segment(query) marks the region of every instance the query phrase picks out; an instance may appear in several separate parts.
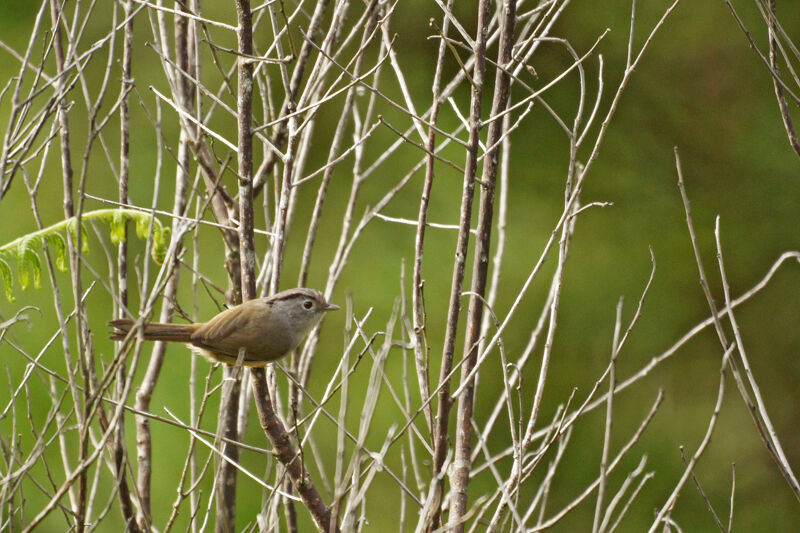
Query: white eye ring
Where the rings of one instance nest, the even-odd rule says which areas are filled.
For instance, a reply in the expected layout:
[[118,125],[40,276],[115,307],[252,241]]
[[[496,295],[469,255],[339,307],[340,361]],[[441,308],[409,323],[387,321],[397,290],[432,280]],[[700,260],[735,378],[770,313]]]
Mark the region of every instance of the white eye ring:
[[307,310],[309,310],[313,308],[313,303],[311,300],[307,300],[303,303],[303,307]]

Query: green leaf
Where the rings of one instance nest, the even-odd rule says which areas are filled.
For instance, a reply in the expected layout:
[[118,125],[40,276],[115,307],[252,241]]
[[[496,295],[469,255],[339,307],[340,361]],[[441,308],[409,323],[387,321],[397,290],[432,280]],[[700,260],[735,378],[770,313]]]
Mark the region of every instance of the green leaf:
[[156,223],[154,227],[154,232],[153,245],[151,251],[151,257],[159,265],[163,264],[165,259],[168,247],[168,239],[170,232],[170,228],[162,226],[156,219]]
[[46,235],[47,242],[51,247],[51,249],[55,255],[55,259],[56,267],[62,272],[66,272],[68,263],[67,256],[67,246],[63,236],[59,233],[55,232]]
[[27,263],[31,269],[34,287],[37,289],[41,289],[41,263],[38,255],[31,246],[25,249],[23,263]]
[[[31,239],[21,239],[18,243],[16,251],[18,275],[20,287],[23,291],[29,288],[31,279],[33,276],[33,264],[30,259],[30,254],[32,251],[32,244]],[[33,254],[35,257],[35,252]]]
[[20,286],[23,291],[27,290],[30,285],[31,272],[31,268],[30,264],[23,260],[19,260],[18,263],[18,274],[19,282]]
[[[88,234],[84,224],[81,224],[81,249],[82,253],[89,253]],[[76,229],[77,225],[76,221],[74,218],[67,221],[67,227],[68,231],[72,234],[73,239],[77,239],[77,233]]]
[[4,285],[5,295],[8,301],[14,303],[15,299],[12,293],[12,279],[11,270],[8,264],[4,260],[0,259],[0,276],[2,279]]
[[136,216],[136,228],[137,236],[141,239],[147,239],[149,232],[150,222],[150,218],[146,216]]
[[89,253],[89,236],[84,224],[81,224],[81,249],[82,253]]
[[110,237],[113,244],[117,245],[120,243],[125,241],[126,237],[126,218],[123,212],[116,211],[110,221]]

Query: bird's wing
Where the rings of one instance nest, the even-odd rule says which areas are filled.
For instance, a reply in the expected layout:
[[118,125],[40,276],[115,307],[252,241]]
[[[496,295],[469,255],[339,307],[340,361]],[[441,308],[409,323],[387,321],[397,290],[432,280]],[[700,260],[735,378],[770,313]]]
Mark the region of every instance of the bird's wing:
[[192,335],[191,340],[194,345],[215,353],[236,357],[241,347],[248,350],[248,359],[254,356],[258,357],[258,352],[264,348],[260,330],[263,326],[264,313],[268,311],[269,303],[258,299],[254,299],[222,312],[201,327]]
[[212,346],[220,341],[228,338],[236,331],[244,326],[247,319],[246,313],[243,313],[243,306],[239,305],[228,309],[220,313],[196,330],[192,336],[192,341],[199,341]]

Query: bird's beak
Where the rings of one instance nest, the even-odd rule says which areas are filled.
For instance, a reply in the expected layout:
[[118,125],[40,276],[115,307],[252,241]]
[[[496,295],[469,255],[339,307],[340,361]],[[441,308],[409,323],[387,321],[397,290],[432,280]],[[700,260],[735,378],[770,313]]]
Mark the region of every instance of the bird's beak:
[[324,309],[326,311],[330,311],[339,310],[341,309],[340,306],[331,303],[327,303]]

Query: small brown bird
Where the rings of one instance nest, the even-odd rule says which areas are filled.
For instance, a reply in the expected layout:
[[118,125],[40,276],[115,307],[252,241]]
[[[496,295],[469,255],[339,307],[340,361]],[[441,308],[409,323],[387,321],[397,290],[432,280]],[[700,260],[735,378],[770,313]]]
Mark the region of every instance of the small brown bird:
[[[286,355],[295,349],[305,337],[322,319],[327,311],[341,309],[336,305],[328,303],[320,291],[304,288],[295,288],[278,293],[270,297],[251,300],[223,311],[206,323],[179,324],[159,323],[144,323],[142,327],[144,339],[161,341],[186,343],[199,348],[201,353],[211,360],[231,365],[236,363],[241,347],[246,350],[244,365],[254,367],[263,366]],[[110,335],[113,340],[124,340],[137,322],[130,319],[116,319],[108,323],[116,330]]]

